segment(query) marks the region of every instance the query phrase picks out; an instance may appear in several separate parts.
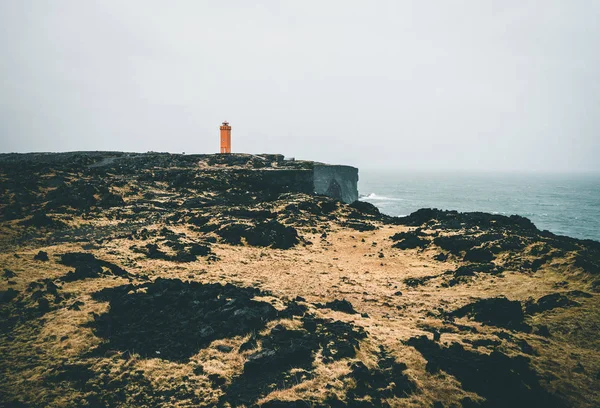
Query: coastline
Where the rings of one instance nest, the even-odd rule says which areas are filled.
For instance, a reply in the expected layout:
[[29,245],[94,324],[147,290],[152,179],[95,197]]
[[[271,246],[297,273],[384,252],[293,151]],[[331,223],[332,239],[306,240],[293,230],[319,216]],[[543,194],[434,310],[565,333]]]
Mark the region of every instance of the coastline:
[[378,206],[382,212],[395,216],[407,215],[421,208],[439,208],[464,212],[477,211],[506,215],[516,214],[529,218],[542,230],[546,229],[558,234],[583,239],[593,239],[600,242],[600,194],[600,174],[586,173],[485,172],[397,171],[369,171],[361,168],[360,190],[363,196],[375,195],[371,198],[361,198]]

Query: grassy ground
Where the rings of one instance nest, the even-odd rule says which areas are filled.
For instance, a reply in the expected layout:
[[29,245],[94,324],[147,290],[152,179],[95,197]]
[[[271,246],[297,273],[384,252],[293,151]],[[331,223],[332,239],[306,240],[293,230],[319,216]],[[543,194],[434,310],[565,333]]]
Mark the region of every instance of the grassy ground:
[[[102,208],[94,204],[82,212],[68,205],[43,212],[61,225],[25,225],[39,209],[33,203],[26,213],[0,222],[0,407],[256,406],[273,407],[344,406],[440,407],[463,406],[561,406],[592,407],[600,405],[600,299],[594,268],[596,244],[545,235],[537,231],[490,228],[488,218],[464,226],[392,220],[324,198],[295,194],[239,205],[223,202],[230,192],[176,190],[168,181],[124,178],[117,173],[109,177],[121,182],[93,194],[98,201],[114,193],[125,201]],[[523,245],[495,250],[492,260],[467,262],[469,249],[445,249],[438,237],[475,239],[471,247],[488,250],[517,235]],[[51,192],[57,188],[51,185],[31,189],[43,208],[50,208]],[[17,186],[5,191],[4,212],[26,194]],[[61,173],[71,188],[82,174],[53,171],[40,178],[45,183]],[[405,249],[398,248],[397,232],[424,240]],[[190,209],[183,205],[191,196],[217,202]],[[506,298],[480,310],[479,300]],[[67,258],[74,253],[92,254],[93,258]],[[5,184],[13,180],[7,171],[0,176]],[[462,274],[460,267],[484,269]],[[497,235],[481,240],[489,231]]]
[[[333,226],[325,239],[316,234],[303,234],[303,238],[313,244],[285,250],[215,244],[212,249],[221,261],[210,263],[202,259],[185,263],[151,259],[129,250],[132,240],[114,239],[92,251],[97,258],[122,266],[135,278],[141,275],[206,283],[230,283],[237,286],[258,288],[272,295],[256,298],[283,309],[282,301],[302,297],[315,316],[348,322],[365,329],[369,335],[362,343],[356,357],[368,367],[377,367],[376,350],[383,345],[396,359],[408,365],[406,372],[419,391],[407,397],[386,399],[393,406],[430,406],[439,401],[449,406],[467,397],[477,400],[476,394],[463,390],[459,381],[447,373],[427,373],[424,356],[406,343],[412,337],[424,335],[432,338],[434,330],[442,331],[440,344],[459,343],[482,354],[497,349],[509,356],[526,355],[537,372],[543,387],[563,397],[572,406],[595,406],[599,399],[600,346],[598,338],[598,295],[584,299],[578,307],[554,309],[528,318],[527,322],[534,326],[547,325],[552,333],[551,337],[511,331],[481,324],[464,318],[456,320],[459,324],[473,328],[473,332],[456,327],[441,316],[476,299],[502,296],[522,302],[564,289],[565,283],[569,290],[588,290],[586,283],[570,268],[548,267],[529,274],[507,271],[501,277],[484,275],[475,277],[471,282],[452,287],[441,286],[446,271],[455,269],[458,262],[436,262],[429,251],[394,249],[389,236],[409,228],[398,226],[382,226],[376,231],[360,232]],[[108,276],[60,284],[60,292],[70,295],[68,301],[40,317],[26,320],[1,337],[0,351],[5,364],[2,391],[5,398],[20,399],[33,405],[70,406],[86,395],[86,389],[68,380],[55,382],[47,380],[63,365],[84,363],[95,373],[105,373],[118,379],[125,373],[139,373],[145,381],[123,385],[126,393],[160,393],[185,384],[190,394],[206,405],[216,404],[228,384],[243,371],[246,353],[219,351],[218,345],[232,346],[235,351],[249,335],[216,340],[182,363],[137,356],[135,350],[116,350],[103,356],[86,357],[102,342],[86,324],[109,309],[108,303],[92,299],[92,294],[106,288],[129,284],[129,279]],[[44,247],[24,245],[0,255],[0,263],[17,276],[0,282],[0,290],[13,289],[23,293],[31,282],[62,277],[72,269],[57,262],[59,254],[85,251],[80,244],[69,243]],[[350,371],[346,360],[327,364],[316,360],[313,365],[314,377],[284,389],[277,389],[277,384],[258,400],[323,400],[327,392],[343,398],[352,381],[345,378]],[[345,298],[362,315],[316,308],[314,304]],[[195,405],[191,397],[180,401],[176,390],[173,397],[160,403],[178,406]],[[410,287],[403,283],[408,278],[419,278],[435,276],[422,286]],[[32,260],[39,250],[47,251],[50,260],[46,262]],[[479,339],[499,342],[491,347],[473,346]],[[195,239],[195,232],[180,226],[172,229]],[[225,380],[218,388],[208,379],[214,373]],[[518,341],[526,341],[534,351],[524,354]],[[299,324],[298,318],[284,320],[290,328]],[[83,303],[78,310],[68,310],[75,301]],[[196,366],[203,366],[202,374],[193,373]],[[125,360],[120,354],[126,351],[132,355]],[[271,322],[266,331],[280,322]],[[510,340],[498,335],[507,332]]]

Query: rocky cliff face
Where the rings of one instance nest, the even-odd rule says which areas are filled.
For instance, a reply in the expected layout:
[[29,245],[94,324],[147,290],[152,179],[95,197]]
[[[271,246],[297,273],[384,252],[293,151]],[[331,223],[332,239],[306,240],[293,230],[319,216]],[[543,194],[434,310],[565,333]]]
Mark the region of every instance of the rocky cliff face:
[[330,165],[308,161],[284,160],[283,155],[258,155],[240,154],[190,155],[155,153],[89,152],[63,153],[0,154],[0,164],[9,172],[18,173],[22,168],[30,172],[54,169],[79,171],[91,177],[100,177],[104,174],[136,175],[142,179],[169,182],[175,187],[188,188],[214,188],[220,191],[230,189],[258,193],[262,196],[275,196],[282,193],[314,193],[331,197],[349,204],[358,199],[358,169],[350,166]]
[[[274,198],[283,193],[303,193],[310,194],[314,192],[314,182],[313,163],[304,161],[285,161],[282,155],[250,155],[242,154],[220,155],[190,155],[151,153],[144,154],[112,152],[76,152],[56,154],[12,154],[0,155],[0,164],[9,178],[7,187],[18,182],[18,177],[22,170],[28,171],[21,182],[32,188],[13,200],[4,195],[5,210],[9,213],[26,211],[34,195],[32,190],[44,187],[46,180],[50,183],[49,187],[59,187],[50,198],[49,206],[57,205],[62,201],[74,200],[93,205],[99,200],[105,202],[110,193],[132,177],[144,183],[166,183],[172,188],[189,192],[193,191],[212,192],[232,204]],[[82,177],[74,186],[67,188],[65,183],[67,174]],[[38,176],[57,170],[57,175],[47,180]]]
[[334,165],[328,165],[315,163],[313,168],[314,180],[314,191],[318,194],[322,194],[339,200],[349,204],[359,199],[357,186],[358,180],[358,169],[350,166]]

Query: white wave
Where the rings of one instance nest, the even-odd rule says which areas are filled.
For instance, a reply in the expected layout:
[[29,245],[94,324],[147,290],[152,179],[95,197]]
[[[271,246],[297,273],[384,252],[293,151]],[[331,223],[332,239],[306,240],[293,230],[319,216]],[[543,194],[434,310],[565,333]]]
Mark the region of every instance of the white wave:
[[367,201],[402,201],[405,199],[399,198],[395,198],[383,196],[380,196],[374,193],[371,193],[365,196],[364,195],[359,198],[360,200]]

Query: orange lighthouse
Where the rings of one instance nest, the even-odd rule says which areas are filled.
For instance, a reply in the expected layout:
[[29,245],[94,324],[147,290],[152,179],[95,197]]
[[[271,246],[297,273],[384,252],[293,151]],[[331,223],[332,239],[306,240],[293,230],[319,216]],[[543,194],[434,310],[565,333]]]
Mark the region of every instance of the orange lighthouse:
[[231,127],[227,121],[224,121],[220,127],[220,147],[221,145],[220,153],[231,153]]

